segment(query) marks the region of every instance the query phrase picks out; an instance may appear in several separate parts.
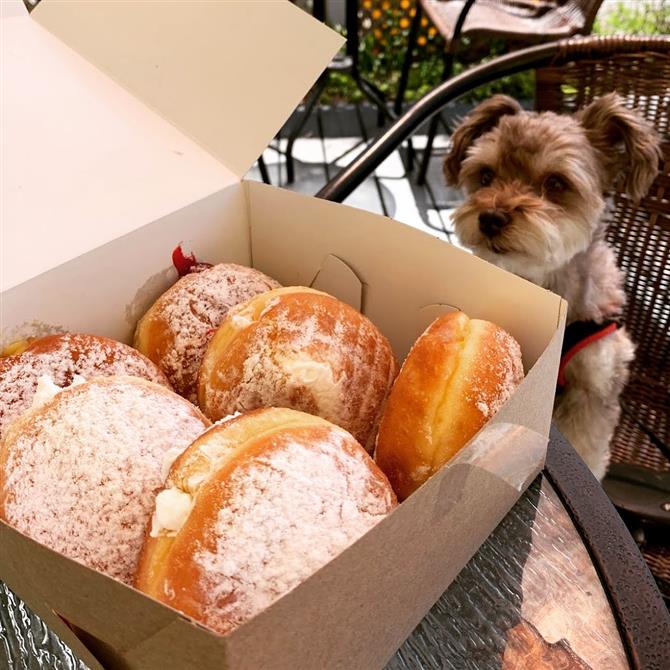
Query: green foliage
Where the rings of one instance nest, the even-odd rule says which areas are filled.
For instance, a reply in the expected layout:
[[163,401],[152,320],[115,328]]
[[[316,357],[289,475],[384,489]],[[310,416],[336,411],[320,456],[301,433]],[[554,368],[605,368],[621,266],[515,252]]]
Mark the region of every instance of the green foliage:
[[[415,13],[415,4],[413,0],[362,0],[360,17],[361,29],[359,55],[359,68],[363,76],[375,84],[390,100],[395,96],[406,51],[410,27]],[[415,61],[410,73],[407,99],[413,101],[423,96],[441,81],[443,42],[437,31],[424,17],[420,27]],[[364,97],[349,76],[337,73],[333,74],[323,99],[326,103],[341,101],[360,102]],[[346,36],[345,28],[337,27],[339,31]]]
[[598,17],[594,25],[594,33],[601,34],[670,34],[670,2],[666,0],[639,0],[634,2],[619,0],[614,9]]

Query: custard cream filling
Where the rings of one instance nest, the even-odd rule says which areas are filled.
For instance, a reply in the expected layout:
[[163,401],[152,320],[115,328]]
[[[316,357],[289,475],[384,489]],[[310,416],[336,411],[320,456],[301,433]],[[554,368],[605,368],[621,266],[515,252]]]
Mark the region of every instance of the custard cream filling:
[[[299,418],[292,420],[288,419],[279,424],[254,432],[252,436],[239,439],[228,433],[219,434],[198,445],[191,457],[195,459],[204,455],[206,465],[202,464],[184,483],[188,492],[174,485],[162,491],[156,496],[155,509],[152,517],[150,537],[168,536],[174,538],[185,524],[192,509],[201,486],[207,480],[237,454],[243,451],[247,445],[275,432],[303,424],[298,413],[287,410]],[[235,422],[224,428],[231,430],[235,426]],[[221,429],[225,426],[215,426]],[[318,420],[316,416],[311,420]]]
[[306,386],[311,393],[320,411],[332,416],[336,412],[340,399],[340,384],[336,381],[331,367],[328,363],[316,361],[308,357],[297,355],[278,357],[277,361],[295,386]]
[[152,517],[152,524],[150,532],[150,537],[166,536],[175,536],[184,524],[189,515],[193,505],[193,497],[189,494],[175,487],[171,487],[162,491],[156,496],[155,507],[155,511]]
[[74,374],[72,382],[69,386],[62,387],[58,386],[50,375],[42,375],[38,378],[36,390],[32,400],[31,410],[41,407],[50,401],[63,390],[83,384],[88,380],[78,374]]

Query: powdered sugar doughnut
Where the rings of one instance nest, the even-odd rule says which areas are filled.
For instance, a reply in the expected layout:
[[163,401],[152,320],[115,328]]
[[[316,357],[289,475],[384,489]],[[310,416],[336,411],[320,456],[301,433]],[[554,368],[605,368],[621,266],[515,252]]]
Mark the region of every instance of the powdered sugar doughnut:
[[21,532],[57,551],[86,565],[128,583],[132,581],[155,494],[165,482],[161,472],[164,460],[173,449],[184,449],[211,424],[197,408],[164,387],[136,377],[103,377],[63,390],[49,402],[25,413],[11,424],[0,447],[0,516]]
[[318,417],[286,409],[267,409],[251,412],[215,426],[199,438],[174,462],[163,491],[156,498],[156,508],[139,564],[136,587],[224,635],[297,586],[380,521],[397,503],[388,481],[360,445],[344,430]]
[[375,454],[375,460],[388,477],[400,500],[407,497],[462,448],[499,409],[521,382],[524,376],[520,346],[511,335],[494,323],[470,318],[462,312],[454,312],[436,319],[416,342],[408,355],[394,384],[380,425]]
[[184,276],[162,295],[158,299],[138,323],[135,336],[135,346],[164,371],[176,391],[193,402],[197,401],[197,375],[201,360],[209,340],[232,306],[245,301],[254,296],[280,286],[275,280],[254,269],[233,264],[219,264],[207,269]]
[[232,309],[210,342],[202,363],[199,378],[199,403],[205,414],[213,420],[237,411],[242,412],[261,407],[288,407],[320,416],[346,429],[371,452],[382,407],[398,368],[389,343],[372,322],[350,306],[325,293],[302,287],[290,287],[270,291]]
[[130,375],[144,378],[169,387],[168,380],[158,367],[132,347],[108,338],[89,334],[67,333],[46,336],[32,341],[18,354],[0,358],[0,440],[4,434],[10,422],[31,406],[39,378],[44,375],[49,376],[58,387],[71,385],[75,373],[87,379],[100,376]]

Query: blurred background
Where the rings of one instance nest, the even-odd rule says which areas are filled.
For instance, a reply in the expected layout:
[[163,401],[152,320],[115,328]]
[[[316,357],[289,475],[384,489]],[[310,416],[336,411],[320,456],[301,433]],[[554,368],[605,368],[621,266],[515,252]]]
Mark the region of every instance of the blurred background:
[[[388,126],[392,118],[382,113],[342,60],[331,68],[316,101],[306,97],[263,156],[265,174],[256,166],[248,176],[313,195]],[[381,98],[389,110],[403,111],[440,84],[444,75],[444,55],[450,45],[440,32],[449,34],[450,27],[432,21],[428,4],[462,7],[464,0],[447,0],[418,3],[427,6],[421,14],[402,104],[398,106],[396,99],[413,23],[417,10],[417,0],[320,0],[295,0],[297,4],[345,35],[355,27],[355,58],[359,77]],[[441,173],[441,165],[450,132],[458,121],[478,102],[500,91],[512,96],[531,108],[534,103],[535,84],[533,72],[524,72],[471,91],[447,108],[441,115],[425,178],[417,179],[418,165],[409,171],[407,147],[400,148],[346,201],[350,204],[384,214],[454,242],[449,214],[459,202],[459,193],[445,186]],[[596,14],[591,27],[580,31],[596,34],[670,34],[670,0],[476,0],[476,9],[496,11],[501,8],[515,20],[541,32],[530,43],[523,34],[516,39],[488,34],[478,38],[467,33],[468,19],[454,55],[451,72],[456,74],[474,65],[528,44],[542,42],[541,29],[553,15],[562,13],[558,21],[571,20],[570,12],[585,14],[592,9]],[[413,146],[420,157],[429,128],[421,128],[413,139]],[[355,22],[346,14],[353,6],[356,13]],[[287,150],[293,160],[287,170]]]

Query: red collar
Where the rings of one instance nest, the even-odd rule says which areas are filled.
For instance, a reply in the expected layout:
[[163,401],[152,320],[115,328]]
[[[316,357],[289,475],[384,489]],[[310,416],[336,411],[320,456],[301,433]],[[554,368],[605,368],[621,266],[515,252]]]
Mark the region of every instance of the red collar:
[[564,374],[565,368],[572,358],[580,351],[591,344],[613,333],[619,328],[619,324],[614,321],[606,321],[599,323],[592,321],[576,321],[567,326],[565,332],[559,369],[557,386],[560,390],[566,383]]

